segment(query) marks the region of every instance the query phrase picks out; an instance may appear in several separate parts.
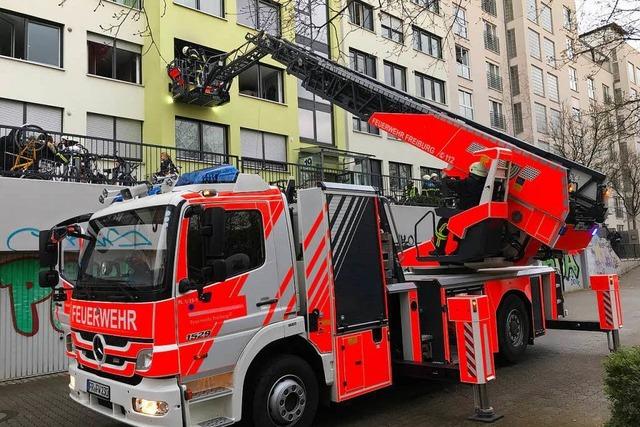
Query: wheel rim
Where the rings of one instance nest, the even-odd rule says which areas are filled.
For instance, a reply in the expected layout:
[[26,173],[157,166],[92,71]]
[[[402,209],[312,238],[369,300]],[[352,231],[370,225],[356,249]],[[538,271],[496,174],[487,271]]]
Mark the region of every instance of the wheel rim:
[[512,347],[519,347],[523,344],[524,340],[524,326],[522,321],[522,317],[520,313],[517,309],[513,309],[507,314],[506,326],[507,336],[510,343]]
[[268,395],[268,404],[269,414],[271,418],[276,424],[284,426],[290,426],[295,424],[302,418],[307,401],[306,390],[302,381],[296,376],[288,375],[282,377],[275,382]]

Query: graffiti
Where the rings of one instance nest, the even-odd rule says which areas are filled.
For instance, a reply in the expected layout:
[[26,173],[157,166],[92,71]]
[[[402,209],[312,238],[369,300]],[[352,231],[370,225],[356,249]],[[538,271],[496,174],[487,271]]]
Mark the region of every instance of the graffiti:
[[416,246],[415,245],[415,240],[413,235],[409,235],[401,234],[398,236],[400,243],[399,245],[401,249],[402,250]]
[[34,239],[35,247],[36,249],[38,246],[39,230],[33,227],[23,227],[15,230],[8,234],[6,240],[6,245],[8,249],[12,251],[18,250],[14,248],[14,244],[17,241],[24,242],[25,240]]
[[0,263],[0,290],[7,289],[12,313],[11,314],[14,328],[17,333],[26,336],[32,336],[38,333],[39,327],[39,317],[37,309],[38,304],[48,303],[50,308],[49,315],[52,327],[57,331],[62,331],[61,326],[54,313],[55,306],[51,299],[51,289],[42,288],[37,285],[39,269],[39,260],[31,256],[26,256],[21,258],[16,258]]
[[[578,255],[563,255],[563,281],[566,289],[569,288],[583,288],[581,273],[580,260]],[[558,258],[543,261],[543,264],[555,268],[560,272],[560,264]]]

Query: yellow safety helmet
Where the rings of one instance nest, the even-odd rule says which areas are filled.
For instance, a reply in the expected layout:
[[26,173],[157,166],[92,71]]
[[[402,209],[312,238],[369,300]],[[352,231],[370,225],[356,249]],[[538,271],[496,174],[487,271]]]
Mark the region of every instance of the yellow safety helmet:
[[475,176],[486,177],[488,173],[488,172],[486,168],[483,163],[478,161],[473,163],[469,166],[469,170],[470,174],[477,175]]

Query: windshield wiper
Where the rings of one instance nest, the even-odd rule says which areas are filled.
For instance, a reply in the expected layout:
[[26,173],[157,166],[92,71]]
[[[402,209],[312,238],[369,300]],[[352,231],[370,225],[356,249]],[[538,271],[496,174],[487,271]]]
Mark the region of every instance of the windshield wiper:
[[[139,296],[132,292],[134,288],[126,283],[121,281],[115,281],[107,280],[96,278],[86,279],[77,283],[81,285],[80,289],[83,289],[87,291],[87,295],[92,295],[96,291],[109,291],[111,286],[114,285],[124,294],[132,300],[138,300]],[[97,286],[93,286],[89,283],[94,282]]]

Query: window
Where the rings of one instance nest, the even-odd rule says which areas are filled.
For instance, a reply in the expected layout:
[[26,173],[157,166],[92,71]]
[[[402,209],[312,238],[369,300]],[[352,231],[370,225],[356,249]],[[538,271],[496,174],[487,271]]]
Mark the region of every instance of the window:
[[281,103],[284,102],[283,85],[283,74],[282,70],[262,64],[256,64],[251,67],[240,74],[238,78],[239,82],[239,93],[268,100]]
[[[229,278],[251,270],[263,265],[265,258],[265,250],[262,217],[258,210],[225,210],[225,237],[222,258],[226,265],[226,273]],[[187,238],[187,250],[188,272],[189,278],[199,283],[204,283],[205,278],[201,275],[206,261],[202,250],[203,246],[202,240],[217,238],[217,236],[202,236],[200,216],[194,215],[189,218],[189,226]]]
[[517,56],[517,51],[516,40],[515,29],[509,29],[511,30],[507,30],[506,34],[507,48],[507,53],[509,58],[513,58]]
[[510,74],[510,88],[513,96],[514,95],[515,96],[520,94],[519,74],[517,65],[513,65],[515,66],[510,66],[509,72]]
[[424,179],[425,175],[430,177],[434,173],[441,177],[442,170],[440,169],[430,167],[420,166],[420,177]]
[[371,31],[373,31],[373,8],[369,5],[359,1],[352,0],[349,4],[349,10],[350,22],[353,24]]
[[439,0],[411,0],[412,3],[416,4],[425,8],[431,12],[438,14],[439,14],[440,10],[439,5]]
[[577,72],[575,68],[571,67],[569,67],[569,81],[571,90],[576,91],[578,91],[578,85]]
[[350,67],[354,70],[371,77],[376,78],[377,77],[376,66],[376,57],[372,55],[353,49],[350,49]]
[[0,98],[0,125],[5,126],[13,126],[18,127],[27,123],[39,126],[45,130],[53,132],[62,132],[63,112],[62,108],[47,106],[39,104],[28,103]]
[[544,76],[543,72],[539,67],[532,66],[532,77],[531,75],[532,83],[533,93],[540,96],[545,97]]
[[486,63],[487,71],[487,84],[489,88],[499,91],[502,91],[503,86],[502,85],[502,78],[500,74],[499,66],[489,62]]
[[547,73],[547,81],[548,93],[549,99],[556,102],[560,102],[559,95],[559,86],[558,77],[552,74]]
[[412,168],[410,164],[399,163],[395,162],[389,162],[389,169],[390,183],[391,189],[396,191],[400,190],[404,190],[407,186],[408,182],[412,179]]
[[563,25],[565,29],[572,30],[574,26],[574,24],[573,13],[571,9],[565,6],[563,6]]
[[557,131],[561,124],[561,115],[560,111],[552,109],[550,109],[549,114],[549,126],[552,131]]
[[270,163],[286,163],[287,159],[286,136],[241,128],[240,131],[241,153],[243,158]]
[[498,53],[500,52],[499,43],[499,39],[497,35],[497,27],[494,25],[484,20],[484,38],[485,48],[493,52]]
[[636,74],[635,72],[636,76],[636,83],[640,85],[640,68],[636,68]]
[[543,42],[545,59],[544,58],[548,65],[555,67],[556,65],[556,61],[555,46],[554,42],[549,39],[545,38],[544,38]]
[[385,83],[398,89],[406,92],[406,68],[390,62],[384,60],[384,73]]
[[416,72],[415,73],[417,94],[419,97],[445,104],[445,82],[435,78]]
[[635,69],[634,65],[632,63],[628,62],[627,67],[628,65],[628,77],[630,81],[635,83],[636,82]]
[[403,21],[393,16],[383,12],[381,14],[381,21],[382,35],[383,37],[394,41],[400,43],[404,43],[403,25]]
[[[142,121],[105,115],[91,113],[87,113],[86,132],[87,136],[99,139],[98,141],[90,141],[91,147],[88,149],[95,154],[104,155],[112,155],[116,154],[122,157],[139,159],[141,157],[140,144],[142,141]],[[105,140],[112,141],[120,141],[116,144],[106,143]]]
[[540,23],[543,28],[547,31],[553,33],[552,12],[551,8],[547,5],[541,3],[540,16]]
[[264,30],[268,33],[274,35],[280,35],[281,31],[280,8],[278,4],[265,0],[237,0],[237,21],[240,23],[256,29]]
[[581,113],[580,109],[576,107],[572,107],[571,110],[571,116],[573,120],[579,122],[581,119]]
[[[183,5],[215,16],[224,17],[224,0],[174,0],[175,3]],[[128,0],[133,1],[139,2],[139,0]]]
[[358,117],[353,116],[352,119],[353,129],[354,131],[367,133],[375,135],[379,135],[381,133],[377,127],[370,125],[367,121],[359,119]]
[[214,123],[176,117],[175,120],[175,139],[179,157],[189,159],[195,159],[217,163],[223,163],[226,158],[227,138],[227,130],[226,126]]
[[534,103],[534,110],[536,122],[536,130],[540,133],[547,134],[548,130],[547,117],[546,112],[546,108],[543,104]]
[[469,50],[463,47],[456,45],[455,47],[457,67],[457,72],[458,76],[468,79],[471,79],[470,72],[470,63]]
[[514,17],[513,0],[504,0],[504,11],[506,23],[507,22],[513,21]]
[[531,56],[537,59],[542,59],[541,54],[540,35],[535,31],[529,28],[529,50]]
[[573,43],[573,39],[572,39],[568,37],[566,39],[566,57],[571,60],[573,60],[575,56],[574,54]]
[[466,10],[460,7],[459,5],[455,5],[456,10],[455,11],[455,16],[453,26],[453,30],[454,34],[464,38],[468,38],[468,32],[466,16]]
[[460,114],[466,118],[473,120],[474,116],[473,109],[473,105],[472,94],[462,90],[458,91],[459,98],[459,102]]
[[605,103],[609,103],[612,101],[610,87],[604,84],[602,84],[603,96],[603,100]]
[[303,88],[300,80],[298,80],[298,119],[301,141],[306,142],[314,143],[333,144],[333,120],[331,104]]
[[538,14],[537,13],[537,5],[536,0],[527,0],[527,18],[531,21],[535,23],[537,23]]
[[502,129],[506,129],[505,121],[503,113],[502,104],[496,101],[490,100],[490,122],[492,127]]
[[524,129],[523,127],[523,123],[522,104],[520,103],[515,103],[513,106],[513,110],[514,132],[517,134],[522,133]]
[[91,33],[88,33],[87,37],[88,57],[88,73],[90,74],[133,83],[141,83],[141,47],[135,44]]
[[595,91],[594,82],[593,78],[589,78],[588,77],[587,82],[588,95],[590,99],[595,100]]
[[482,0],[482,2],[481,6],[483,11],[490,14],[490,15],[497,16],[497,13],[496,0]]
[[415,49],[437,58],[442,58],[442,40],[440,37],[421,29],[417,27],[413,27],[413,43]]
[[0,55],[56,66],[62,68],[62,25],[51,23],[0,11]]

